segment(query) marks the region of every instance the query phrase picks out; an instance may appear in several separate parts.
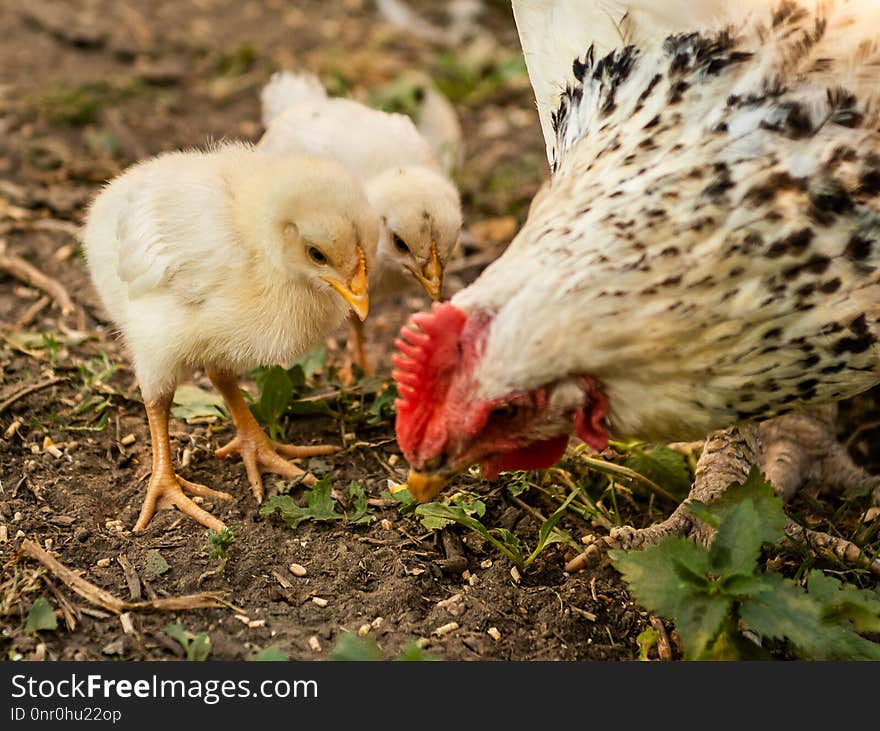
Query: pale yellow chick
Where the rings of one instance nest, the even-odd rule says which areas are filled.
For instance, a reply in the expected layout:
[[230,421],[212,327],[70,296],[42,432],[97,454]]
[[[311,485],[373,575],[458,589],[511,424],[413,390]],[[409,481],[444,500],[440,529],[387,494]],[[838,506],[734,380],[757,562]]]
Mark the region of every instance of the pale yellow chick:
[[153,457],[152,475],[135,531],[144,530],[158,507],[174,506],[209,528],[218,530],[225,526],[183,493],[226,499],[231,496],[182,479],[174,474],[168,432],[169,413],[177,381],[192,367],[203,367],[226,401],[238,432],[234,440],[216,452],[218,457],[241,453],[255,498],[263,500],[261,472],[270,471],[292,478],[304,471],[282,457],[304,457],[333,452],[333,446],[296,447],[269,440],[251,414],[237,385],[236,373],[260,365],[293,360],[337,328],[350,309],[363,319],[368,311],[367,268],[374,258],[380,225],[359,184],[337,163],[306,156],[271,159],[242,144],[226,144],[204,152],[169,153],[137,164],[112,181],[92,203],[82,235],[92,280],[110,317],[118,327],[131,354],[150,423]]

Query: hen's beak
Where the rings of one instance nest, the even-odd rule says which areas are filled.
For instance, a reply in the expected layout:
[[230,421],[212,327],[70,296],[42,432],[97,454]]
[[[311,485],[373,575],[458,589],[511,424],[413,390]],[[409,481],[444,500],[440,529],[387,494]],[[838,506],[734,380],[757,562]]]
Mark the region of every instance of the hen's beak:
[[418,502],[427,502],[441,492],[447,482],[447,478],[439,475],[427,475],[410,469],[407,478],[407,486],[410,493]]
[[335,289],[338,293],[351,307],[361,321],[366,319],[369,309],[368,283],[366,265],[366,259],[362,248],[358,245],[357,250],[359,261],[358,268],[347,285],[338,279],[331,277],[323,277],[322,279]]
[[443,281],[443,267],[439,259],[436,242],[432,242],[431,253],[431,259],[425,266],[422,272],[418,272],[412,271],[414,275],[430,296],[432,300],[436,301],[440,300]]

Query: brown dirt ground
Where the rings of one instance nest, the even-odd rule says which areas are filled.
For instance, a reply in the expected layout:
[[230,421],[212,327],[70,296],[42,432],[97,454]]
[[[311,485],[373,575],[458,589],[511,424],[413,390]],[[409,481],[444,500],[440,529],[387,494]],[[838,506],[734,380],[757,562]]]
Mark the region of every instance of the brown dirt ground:
[[[545,170],[541,138],[524,74],[497,72],[520,50],[508,6],[501,1],[487,3],[477,35],[461,42],[470,66],[463,70],[448,59],[449,48],[386,24],[368,0],[134,2],[9,0],[0,5],[0,236],[8,250],[61,282],[86,313],[83,340],[50,304],[26,326],[16,324],[43,293],[0,274],[0,401],[27,385],[58,377],[59,383],[16,400],[0,417],[0,565],[6,564],[0,590],[0,646],[4,658],[171,660],[182,652],[162,629],[177,618],[190,631],[210,633],[213,659],[242,659],[274,643],[295,659],[323,659],[341,635],[368,623],[386,657],[420,637],[430,653],[448,659],[545,660],[629,660],[639,656],[635,638],[649,623],[647,614],[634,605],[617,573],[608,564],[571,577],[561,569],[572,550],[551,546],[517,582],[506,559],[473,534],[449,528],[441,538],[381,498],[389,483],[403,478],[391,423],[338,422],[326,416],[286,421],[289,442],[329,442],[348,445],[325,463],[337,487],[356,480],[374,500],[375,521],[367,527],[304,523],[294,531],[258,513],[240,462],[217,462],[211,452],[230,437],[229,425],[174,422],[172,440],[179,456],[191,452],[186,477],[234,493],[235,500],[211,509],[238,532],[224,571],[199,579],[217,563],[206,555],[205,530],[170,510],[158,514],[145,534],[130,533],[146,485],[150,456],[145,414],[124,355],[105,323],[69,226],[81,223],[84,206],[102,182],[141,157],[222,137],[259,137],[258,90],[275,68],[305,66],[342,91],[364,98],[390,88],[417,68],[447,82],[464,128],[464,162],[459,174],[466,214],[465,254],[497,249],[521,220]],[[31,561],[11,562],[23,535],[49,548],[62,562],[120,598],[129,598],[129,585],[118,557],[134,566],[145,595],[172,596],[198,591],[221,591],[250,618],[250,627],[225,608],[134,615],[134,632],[124,633],[119,620],[59,588],[79,614],[76,625],[33,636],[22,632],[33,599],[43,594],[58,606],[51,579]],[[487,524],[508,527],[532,544],[539,524],[526,508],[548,510],[536,495],[524,494],[525,508],[500,489],[483,485]],[[426,304],[415,296],[379,307],[369,322],[371,356],[383,371],[390,337],[413,307]],[[662,515],[645,501],[633,498],[623,507],[623,518],[645,525]],[[120,367],[106,383],[86,382],[82,364],[96,364],[103,354]],[[98,413],[76,407],[108,397],[106,429],[91,432]],[[158,550],[171,568],[160,576],[150,575],[147,554]],[[414,5],[441,24],[443,3],[423,1]],[[871,420],[871,399],[849,410],[860,423]],[[597,531],[586,523],[565,523],[576,537]],[[288,571],[292,561],[306,566],[307,576],[298,579]],[[438,637],[433,630],[454,620],[461,628]],[[458,285],[476,276],[477,267],[461,267]],[[47,449],[46,436],[59,445],[60,458]],[[786,560],[796,567],[804,557],[790,554]],[[816,492],[810,507],[827,498]],[[500,640],[486,632],[497,626]]]

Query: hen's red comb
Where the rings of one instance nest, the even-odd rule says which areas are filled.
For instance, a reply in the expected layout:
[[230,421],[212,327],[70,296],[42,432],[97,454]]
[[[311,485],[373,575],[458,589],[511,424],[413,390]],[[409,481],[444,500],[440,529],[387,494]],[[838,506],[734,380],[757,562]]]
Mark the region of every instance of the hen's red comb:
[[401,397],[396,402],[396,430],[398,443],[410,464],[420,466],[418,456],[441,450],[445,439],[445,426],[441,408],[459,357],[459,339],[467,318],[466,313],[447,302],[434,304],[430,313],[418,313],[412,316],[408,324],[401,329],[401,337],[394,342],[398,352],[391,358],[395,369],[392,374]]

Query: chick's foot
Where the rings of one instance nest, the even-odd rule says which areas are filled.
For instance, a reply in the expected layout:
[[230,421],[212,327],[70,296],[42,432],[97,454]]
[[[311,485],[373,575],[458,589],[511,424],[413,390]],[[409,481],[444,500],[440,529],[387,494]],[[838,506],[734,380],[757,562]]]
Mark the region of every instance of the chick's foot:
[[185,495],[184,491],[196,496],[228,500],[233,498],[228,493],[217,491],[200,484],[191,482],[176,475],[170,469],[160,474],[154,473],[151,477],[147,493],[142,506],[138,520],[133,530],[137,532],[144,530],[148,525],[156,511],[174,507],[211,530],[220,531],[226,526],[223,522],[203,509]]
[[236,452],[241,455],[253,494],[258,502],[262,502],[264,495],[261,473],[271,471],[289,479],[302,476],[302,482],[308,485],[315,484],[315,477],[289,461],[285,457],[292,459],[328,455],[338,451],[337,447],[330,445],[298,446],[285,444],[269,439],[254,418],[240,392],[235,376],[225,372],[208,369],[208,376],[223,396],[232,416],[237,432],[232,441],[215,451],[215,456],[224,460]]
[[227,493],[213,490],[203,485],[186,480],[176,475],[173,471],[168,426],[169,414],[174,390],[153,399],[145,398],[145,404],[150,428],[152,452],[152,472],[146,496],[142,505],[139,517],[133,531],[138,532],[143,531],[149,524],[157,509],[175,507],[209,529],[219,531],[225,527],[224,523],[200,507],[195,502],[185,495],[184,490],[196,496],[228,500],[232,497]]

